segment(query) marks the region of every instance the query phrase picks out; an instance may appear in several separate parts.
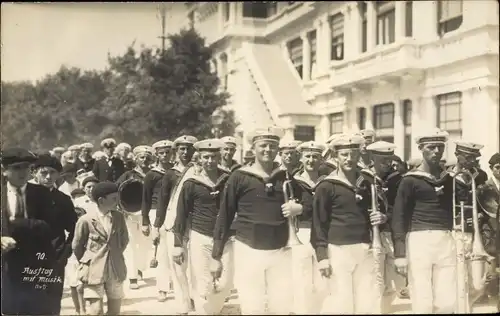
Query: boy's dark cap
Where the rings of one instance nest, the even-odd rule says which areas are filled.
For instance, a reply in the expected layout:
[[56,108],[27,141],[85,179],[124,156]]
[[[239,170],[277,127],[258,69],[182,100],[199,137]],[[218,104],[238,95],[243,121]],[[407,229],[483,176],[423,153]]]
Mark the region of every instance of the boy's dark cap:
[[118,185],[112,182],[106,182],[108,181],[104,182],[100,182],[95,185],[93,189],[91,194],[94,201],[98,201],[99,198],[101,198],[105,197],[110,194],[118,192]]

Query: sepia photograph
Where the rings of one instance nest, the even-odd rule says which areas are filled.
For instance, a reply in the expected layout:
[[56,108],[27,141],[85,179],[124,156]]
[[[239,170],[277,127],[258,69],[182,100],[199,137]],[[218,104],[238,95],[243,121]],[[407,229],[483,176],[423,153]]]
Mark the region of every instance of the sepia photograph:
[[494,314],[500,312],[500,165],[499,2],[495,0],[467,0],[361,1],[93,2],[2,2],[1,7],[1,112],[0,120],[1,212],[1,315],[251,315]]

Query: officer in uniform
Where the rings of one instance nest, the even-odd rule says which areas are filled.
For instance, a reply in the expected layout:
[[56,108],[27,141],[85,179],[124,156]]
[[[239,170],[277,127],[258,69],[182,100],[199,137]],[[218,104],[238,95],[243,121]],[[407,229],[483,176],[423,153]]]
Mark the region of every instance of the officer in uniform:
[[293,258],[294,302],[294,312],[298,314],[315,314],[319,313],[326,293],[325,283],[322,279],[317,266],[317,262],[311,237],[312,206],[315,186],[320,180],[319,169],[323,160],[322,155],[325,149],[324,145],[310,141],[303,143],[297,147],[297,151],[301,154],[301,159],[303,166],[303,170],[296,173],[293,177],[301,187],[303,206],[303,213],[297,218],[298,224],[298,230],[297,234],[303,245],[294,247]]
[[[163,273],[172,272],[172,278],[176,301],[180,313],[187,313],[194,307],[189,295],[189,286],[187,278],[187,272],[185,266],[174,265],[171,255],[174,247],[174,234],[172,230],[175,218],[176,212],[167,213],[167,209],[171,196],[180,176],[190,162],[195,151],[193,145],[198,141],[194,136],[184,135],[179,137],[174,141],[173,148],[175,149],[177,160],[175,165],[166,172],[161,181],[161,189],[158,209],[153,231],[153,239],[159,238],[158,257],[163,258],[168,258],[168,260],[159,260],[158,273]],[[166,299],[166,291],[169,287],[169,280],[168,275],[164,279],[158,280],[159,300],[162,301]]]
[[225,145],[221,150],[221,162],[219,167],[222,168],[228,172],[231,172],[240,167],[240,166],[233,158],[236,152],[237,143],[236,138],[229,136],[227,136],[220,139]]
[[111,138],[106,138],[101,143],[101,147],[106,156],[102,159],[95,162],[92,172],[98,178],[100,182],[108,181],[112,182],[116,182],[121,175],[125,172],[125,167],[123,161],[113,156],[116,144],[115,140]]
[[329,280],[329,288],[331,293],[326,302],[329,313],[338,314],[368,314],[380,312],[378,299],[379,295],[374,272],[374,257],[370,250],[370,225],[381,225],[386,221],[387,217],[377,210],[371,210],[371,199],[369,187],[365,182],[357,167],[360,156],[360,152],[364,142],[363,138],[357,135],[343,135],[332,141],[329,146],[338,162],[338,171],[327,176],[316,185],[313,204],[312,231],[313,245],[315,249],[320,273]]
[[293,140],[295,141],[281,141],[279,147],[280,153],[281,164],[280,168],[287,171],[292,175],[299,171],[300,165],[300,154],[297,150],[297,147],[303,142]]
[[224,273],[218,283],[214,281],[209,268],[213,246],[213,233],[220,203],[220,199],[225,183],[230,175],[218,165],[222,151],[225,145],[222,141],[215,139],[207,139],[193,144],[200,156],[201,172],[184,180],[180,193],[174,227],[175,236],[173,256],[174,262],[179,265],[183,265],[187,256],[184,237],[189,234],[189,259],[196,264],[191,266],[193,275],[194,289],[193,297],[197,312],[206,315],[216,315],[221,313],[225,298],[229,295],[232,284],[233,270],[232,241],[227,242],[223,258],[225,268]]
[[436,128],[416,138],[416,142],[422,154],[422,162],[417,168],[406,173],[400,183],[394,204],[391,225],[394,248],[395,265],[400,273],[408,273],[413,312],[421,314],[442,313],[454,313],[457,299],[456,291],[457,287],[457,255],[455,241],[452,235],[453,219],[452,212],[452,178],[440,167],[439,163],[442,157],[449,134]]
[[356,133],[360,136],[364,138],[365,142],[362,147],[361,150],[361,155],[360,160],[358,164],[359,168],[363,169],[366,168],[371,168],[373,164],[372,157],[370,156],[370,152],[366,150],[366,147],[373,143],[375,140],[375,135],[376,137],[375,131],[374,131],[370,129],[364,129]]
[[[278,153],[281,131],[273,128],[255,131],[248,136],[256,156],[254,164],[237,169],[230,176],[226,184],[214,231],[214,242],[211,269],[215,277],[220,277],[223,270],[222,258],[229,238],[235,233],[234,251],[235,265],[235,283],[238,293],[242,314],[266,314],[266,302],[269,313],[287,314],[294,308],[290,304],[293,298],[291,278],[291,252],[286,247],[289,234],[287,218],[302,214],[302,206],[294,200],[286,202],[283,190],[283,184],[287,177],[285,170],[280,169],[278,164],[273,162]],[[293,196],[300,197],[300,188],[292,177],[293,192]]]
[[80,153],[75,162],[77,169],[78,174],[83,173],[87,173],[92,171],[94,163],[95,163],[95,159],[92,158],[92,151],[94,147],[91,143],[85,143],[81,145],[81,149]]

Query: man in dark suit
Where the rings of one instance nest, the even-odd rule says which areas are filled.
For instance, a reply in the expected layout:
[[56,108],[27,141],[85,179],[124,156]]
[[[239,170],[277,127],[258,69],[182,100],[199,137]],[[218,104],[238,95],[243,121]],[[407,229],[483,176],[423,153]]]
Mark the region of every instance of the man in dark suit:
[[51,193],[54,219],[54,223],[50,223],[51,227],[51,236],[52,244],[56,252],[55,273],[61,277],[61,282],[54,282],[49,288],[51,293],[52,302],[51,306],[53,307],[52,314],[59,315],[61,307],[61,302],[63,291],[65,266],[72,252],[71,244],[74,236],[74,231],[78,218],[72,201],[70,197],[56,188],[55,183],[59,177],[60,173],[63,168],[61,164],[56,158],[49,155],[40,155],[37,162],[34,165],[34,177],[37,183],[49,189]]
[[28,183],[31,163],[37,160],[33,153],[21,148],[12,148],[3,150],[1,159],[2,173],[2,196],[1,201],[2,223],[2,240],[10,236],[15,242],[15,247],[2,248],[2,304],[1,309],[3,314],[40,315],[47,315],[52,313],[51,305],[45,303],[50,300],[50,295],[47,290],[50,284],[58,281],[58,276],[54,272],[55,252],[52,246],[50,238],[51,230],[50,223],[54,222],[50,194],[49,190],[36,184]]
[[121,175],[125,172],[125,167],[123,161],[113,156],[114,151],[116,144],[115,140],[111,138],[106,138],[101,143],[102,150],[105,154],[107,156],[95,162],[92,171],[99,181],[103,182],[105,181],[116,182]]

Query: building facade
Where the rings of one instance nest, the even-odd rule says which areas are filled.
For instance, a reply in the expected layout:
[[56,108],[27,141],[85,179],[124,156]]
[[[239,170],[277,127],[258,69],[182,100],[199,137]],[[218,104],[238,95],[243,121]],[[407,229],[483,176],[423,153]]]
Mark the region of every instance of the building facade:
[[[404,159],[419,157],[413,138],[424,129],[435,126],[447,130],[452,141],[461,138],[484,144],[482,163],[485,168],[485,161],[500,148],[499,111],[499,6],[496,0],[467,1],[451,0],[447,1],[355,1],[333,2],[205,2],[174,4],[177,18],[170,21],[169,30],[174,31],[180,27],[192,25],[214,50],[213,67],[221,79],[221,87],[231,94],[231,106],[235,111],[240,124],[238,134],[242,141],[242,153],[249,146],[245,139],[245,133],[255,128],[277,125],[285,129],[285,139],[325,141],[332,134],[371,128],[376,131],[378,139],[394,142],[397,146],[396,153]],[[453,160],[454,144],[450,142],[445,157]]]

